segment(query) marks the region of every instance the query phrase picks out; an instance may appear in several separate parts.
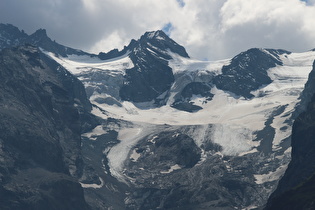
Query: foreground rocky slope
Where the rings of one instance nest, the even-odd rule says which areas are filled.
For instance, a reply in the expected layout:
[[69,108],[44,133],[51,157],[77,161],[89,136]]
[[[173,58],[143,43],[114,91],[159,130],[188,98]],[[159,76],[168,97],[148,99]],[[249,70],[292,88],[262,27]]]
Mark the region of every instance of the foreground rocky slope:
[[88,120],[91,106],[86,97],[84,88],[80,82],[66,70],[42,53],[38,48],[28,45],[0,51],[0,163],[0,209],[89,209],[84,199],[83,190],[76,177],[82,174],[81,138],[82,126],[87,128],[91,126]]

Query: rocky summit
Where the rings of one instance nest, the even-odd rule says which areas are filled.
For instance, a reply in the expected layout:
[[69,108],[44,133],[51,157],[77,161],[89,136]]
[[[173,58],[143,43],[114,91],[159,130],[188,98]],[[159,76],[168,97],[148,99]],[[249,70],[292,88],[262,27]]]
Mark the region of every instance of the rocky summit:
[[[1,107],[0,170],[0,206],[4,209],[63,209],[253,209],[257,208],[280,209],[283,199],[292,199],[295,209],[312,207],[312,183],[313,170],[309,161],[312,157],[312,118],[315,51],[296,53],[284,50],[255,48],[243,52],[230,59],[215,61],[202,61],[191,58],[183,47],[170,38],[162,31],[147,32],[137,40],[133,40],[120,51],[116,49],[96,55],[63,46],[49,38],[42,28],[30,36],[11,25],[0,24]],[[304,205],[294,201],[305,191],[310,192],[305,194]]]

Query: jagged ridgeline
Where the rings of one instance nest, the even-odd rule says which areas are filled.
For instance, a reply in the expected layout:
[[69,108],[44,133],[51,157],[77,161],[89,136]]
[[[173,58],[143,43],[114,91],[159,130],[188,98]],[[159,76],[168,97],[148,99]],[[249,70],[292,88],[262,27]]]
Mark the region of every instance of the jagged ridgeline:
[[[290,162],[291,148],[291,130],[295,117],[305,110],[310,111],[312,106],[307,104],[312,101],[312,65],[315,58],[315,52],[293,53],[283,50],[254,48],[243,52],[230,59],[215,61],[202,61],[190,58],[184,47],[175,42],[162,31],[147,32],[138,39],[133,40],[121,50],[115,49],[106,53],[93,54],[60,45],[48,37],[45,30],[41,29],[29,36],[12,25],[0,24],[1,109],[0,164],[0,207],[6,209],[205,209],[249,209],[264,206]],[[277,204],[277,200],[282,193],[295,187],[313,174],[312,170],[306,170],[301,155],[306,147],[311,151],[311,143],[300,144],[299,138],[312,139],[312,133],[303,131],[312,124],[311,115],[301,114],[293,125],[293,161],[268,206]],[[294,176],[297,165],[301,166],[298,180],[289,186]],[[307,152],[304,160],[311,158],[311,152]]]

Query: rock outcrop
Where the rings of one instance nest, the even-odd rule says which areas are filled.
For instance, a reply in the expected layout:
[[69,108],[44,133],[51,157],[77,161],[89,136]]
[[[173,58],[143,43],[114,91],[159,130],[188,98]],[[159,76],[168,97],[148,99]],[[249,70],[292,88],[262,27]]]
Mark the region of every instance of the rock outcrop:
[[235,94],[238,96],[242,96],[246,98],[252,98],[253,96],[250,92],[257,89],[263,85],[270,84],[272,81],[268,75],[267,70],[278,65],[282,65],[281,61],[278,57],[278,53],[289,52],[283,51],[269,50],[265,50],[254,48],[241,53],[233,58],[229,65],[223,66],[222,70],[222,74],[217,76],[215,79],[215,83],[218,88]]

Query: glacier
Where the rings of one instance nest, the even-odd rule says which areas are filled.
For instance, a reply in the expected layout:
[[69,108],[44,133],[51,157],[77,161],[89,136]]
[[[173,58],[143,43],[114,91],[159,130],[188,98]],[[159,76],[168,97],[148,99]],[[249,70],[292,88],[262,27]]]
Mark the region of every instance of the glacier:
[[[207,164],[207,160],[216,157],[220,158],[225,165],[227,171],[234,173],[239,173],[236,166],[230,163],[238,158],[245,158],[254,155],[262,159],[256,162],[265,165],[247,177],[252,177],[250,182],[259,185],[260,192],[266,193],[265,200],[277,184],[271,186],[267,183],[277,182],[284,172],[289,161],[291,148],[287,145],[291,135],[292,115],[300,99],[299,98],[312,68],[312,64],[315,58],[315,51],[300,53],[289,53],[279,54],[277,58],[284,64],[270,68],[267,72],[272,82],[250,92],[254,97],[249,99],[219,89],[214,85],[211,87],[212,101],[200,95],[193,95],[190,102],[203,108],[196,112],[185,112],[172,107],[176,96],[182,87],[190,82],[199,81],[208,81],[213,77],[220,74],[223,66],[231,63],[231,59],[216,61],[199,61],[191,58],[183,57],[175,53],[167,51],[171,58],[168,62],[168,66],[172,69],[175,80],[170,90],[163,93],[158,98],[166,101],[162,106],[156,106],[153,101],[139,103],[121,100],[118,93],[127,70],[137,66],[129,57],[129,52],[122,56],[108,60],[102,60],[85,56],[75,56],[61,57],[48,52],[44,52],[81,80],[87,89],[93,89],[88,94],[94,107],[92,113],[105,120],[112,118],[120,122],[113,130],[117,131],[119,143],[114,145],[105,152],[111,174],[122,182],[137,185],[137,178],[131,177],[127,174],[128,163],[141,164],[141,153],[137,151],[137,145],[144,141],[154,144],[155,139],[164,131],[183,133],[193,139],[202,152],[200,162],[194,167],[199,167],[203,164]],[[159,170],[159,176],[172,176],[180,171],[186,170],[180,164],[170,163],[168,169]],[[92,131],[82,135],[92,140],[107,132],[108,128],[98,126]],[[210,142],[222,148],[217,151],[209,151],[202,147]],[[266,129],[272,129],[274,133],[271,140],[265,140],[262,136]],[[242,207],[260,205],[264,202],[255,200],[256,204],[242,204]],[[139,166],[138,172],[145,173],[145,168]],[[151,52],[156,56],[158,56],[155,52]],[[107,86],[108,92],[103,86]],[[102,92],[97,90],[106,90]],[[260,49],[267,53],[264,49]]]

